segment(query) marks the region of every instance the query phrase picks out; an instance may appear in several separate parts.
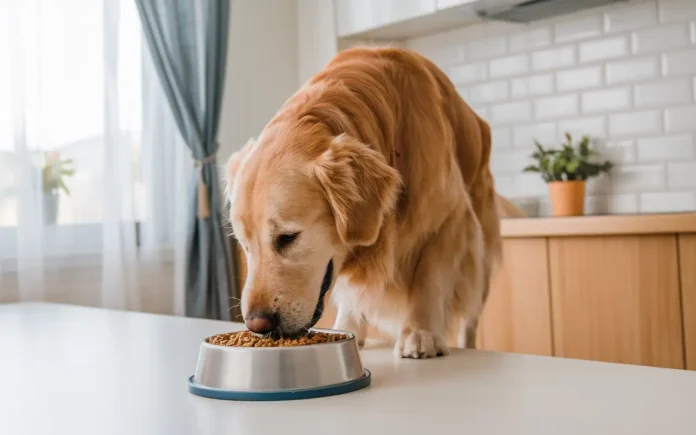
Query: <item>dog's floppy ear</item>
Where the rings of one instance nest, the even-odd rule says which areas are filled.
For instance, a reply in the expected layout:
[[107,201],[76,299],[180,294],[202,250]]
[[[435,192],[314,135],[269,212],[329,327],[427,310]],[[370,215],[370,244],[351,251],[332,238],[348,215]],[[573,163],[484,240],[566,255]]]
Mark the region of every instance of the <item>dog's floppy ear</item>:
[[343,243],[351,247],[372,245],[376,242],[386,214],[394,209],[399,192],[401,178],[397,170],[388,165],[386,159],[380,154],[354,138],[344,134],[334,138],[328,149],[319,156],[314,167],[315,174],[325,193],[334,215],[338,233]]
[[231,193],[235,183],[236,176],[243,161],[248,156],[255,144],[255,140],[251,137],[242,149],[232,154],[232,156],[228,159],[224,173],[225,173],[226,191],[226,195],[229,200],[230,193]]

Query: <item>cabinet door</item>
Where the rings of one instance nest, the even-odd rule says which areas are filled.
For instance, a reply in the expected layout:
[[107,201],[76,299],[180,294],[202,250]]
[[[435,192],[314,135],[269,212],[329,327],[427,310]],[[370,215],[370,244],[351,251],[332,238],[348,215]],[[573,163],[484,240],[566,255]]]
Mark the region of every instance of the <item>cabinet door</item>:
[[547,241],[543,238],[530,238],[528,239],[504,239],[503,244],[503,266],[493,274],[489,296],[480,323],[478,347],[487,350],[543,355],[552,355],[552,343],[548,277]]
[[339,37],[352,35],[361,32],[416,17],[436,12],[436,0],[335,0],[337,33]]
[[552,238],[549,242],[549,250],[555,355],[563,357],[674,368],[684,368],[676,235],[646,235],[641,236],[586,237],[580,238]]
[[681,281],[682,305],[686,359],[686,368],[690,370],[696,370],[696,234],[683,234],[679,236],[679,252]]

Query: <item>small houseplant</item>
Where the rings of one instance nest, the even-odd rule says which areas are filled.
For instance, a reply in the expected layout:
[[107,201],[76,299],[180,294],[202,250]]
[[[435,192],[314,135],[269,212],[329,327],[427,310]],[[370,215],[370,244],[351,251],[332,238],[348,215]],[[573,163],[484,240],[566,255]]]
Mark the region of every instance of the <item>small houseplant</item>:
[[44,220],[46,224],[55,224],[57,220],[59,197],[61,191],[70,197],[70,191],[65,182],[65,178],[73,176],[75,172],[72,159],[61,160],[59,151],[51,151],[44,153],[44,162],[42,167],[43,199],[43,206]]
[[536,151],[530,156],[536,161],[536,165],[531,165],[524,168],[524,172],[535,172],[540,174],[549,187],[553,216],[571,216],[584,214],[585,190],[586,180],[592,177],[597,176],[604,172],[608,172],[613,168],[613,163],[609,161],[599,162],[595,151],[590,149],[590,140],[589,136],[583,136],[577,145],[573,145],[573,138],[569,133],[565,133],[566,142],[562,145],[561,149],[545,149],[539,142],[535,140]]

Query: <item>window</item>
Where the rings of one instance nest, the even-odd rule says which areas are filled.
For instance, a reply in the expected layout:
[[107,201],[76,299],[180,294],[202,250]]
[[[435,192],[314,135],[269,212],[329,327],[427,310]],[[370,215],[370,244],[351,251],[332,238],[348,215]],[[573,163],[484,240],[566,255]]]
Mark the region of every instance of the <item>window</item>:
[[[43,214],[46,253],[63,251],[66,244],[79,251],[95,249],[102,230],[100,225],[104,220],[105,201],[113,200],[106,192],[104,176],[108,170],[123,172],[121,189],[131,190],[122,205],[133,222],[142,217],[145,209],[145,189],[141,173],[142,91],[143,64],[140,22],[134,1],[105,2],[90,0],[41,1],[37,0],[13,1],[0,3],[0,256],[11,256],[16,244],[15,230],[22,215],[20,200],[31,201],[33,210]],[[55,189],[42,178],[42,168],[50,159],[71,160],[74,174],[63,179],[70,193]],[[110,32],[109,25],[118,26],[118,31]],[[105,14],[104,7],[117,8]],[[129,152],[122,152],[120,147],[127,147]],[[117,73],[111,76],[114,64]]]

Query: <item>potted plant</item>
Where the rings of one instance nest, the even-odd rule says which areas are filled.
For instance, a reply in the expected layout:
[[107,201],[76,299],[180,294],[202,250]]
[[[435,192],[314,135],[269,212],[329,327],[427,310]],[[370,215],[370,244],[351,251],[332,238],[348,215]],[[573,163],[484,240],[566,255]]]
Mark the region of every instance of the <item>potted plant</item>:
[[56,223],[57,219],[59,200],[59,195],[61,191],[70,197],[70,191],[65,183],[65,178],[74,175],[73,161],[70,159],[60,160],[60,152],[54,151],[44,153],[44,163],[42,167],[43,197],[43,211],[45,223],[51,225]]
[[523,172],[538,172],[549,186],[553,216],[572,216],[584,214],[585,187],[587,179],[611,170],[613,163],[609,161],[599,162],[597,158],[597,153],[590,149],[590,140],[589,136],[583,136],[577,146],[573,144],[573,139],[569,133],[565,133],[566,143],[562,144],[561,149],[545,149],[539,142],[535,140],[536,151],[530,156],[538,163],[525,167]]

